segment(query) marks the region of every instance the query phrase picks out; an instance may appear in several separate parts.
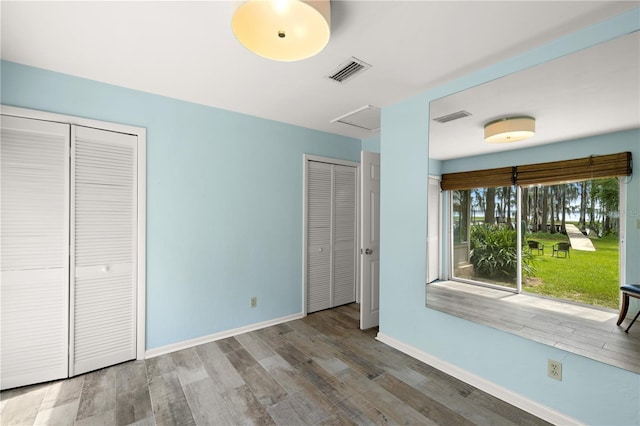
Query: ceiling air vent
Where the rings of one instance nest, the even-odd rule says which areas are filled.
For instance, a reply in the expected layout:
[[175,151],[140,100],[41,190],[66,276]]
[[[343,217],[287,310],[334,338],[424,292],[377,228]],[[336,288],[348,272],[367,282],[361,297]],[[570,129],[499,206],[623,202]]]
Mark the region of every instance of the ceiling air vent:
[[432,119],[435,121],[441,123],[445,123],[462,118],[469,116],[472,114],[466,111],[462,110],[457,112],[456,112],[439,117]]
[[333,123],[337,122],[373,132],[379,130],[380,126],[380,109],[371,105],[367,105],[363,107],[332,120],[329,122]]
[[336,71],[329,75],[329,79],[331,79],[339,83],[343,83],[347,80],[361,73],[372,66],[354,57],[349,60],[338,67]]

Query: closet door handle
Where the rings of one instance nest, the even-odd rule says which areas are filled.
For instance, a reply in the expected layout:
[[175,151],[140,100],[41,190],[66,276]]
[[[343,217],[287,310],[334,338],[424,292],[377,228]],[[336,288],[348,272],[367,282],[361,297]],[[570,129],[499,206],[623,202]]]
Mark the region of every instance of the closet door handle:
[[104,265],[101,269],[102,272],[105,273],[109,272],[110,271],[110,267],[108,265]]

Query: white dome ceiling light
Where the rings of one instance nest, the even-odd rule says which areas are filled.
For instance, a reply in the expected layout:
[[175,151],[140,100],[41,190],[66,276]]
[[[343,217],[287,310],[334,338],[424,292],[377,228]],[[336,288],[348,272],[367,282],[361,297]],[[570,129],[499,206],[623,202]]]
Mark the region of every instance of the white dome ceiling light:
[[330,0],[303,1],[299,0],[249,0],[239,6],[232,18],[232,29],[238,41],[251,51],[268,59],[280,61],[296,61],[308,58],[322,51],[329,41],[331,16]]
[[485,140],[488,143],[509,143],[524,140],[533,137],[535,134],[535,119],[532,117],[520,116],[518,117],[510,117],[504,118],[487,123],[484,128]]

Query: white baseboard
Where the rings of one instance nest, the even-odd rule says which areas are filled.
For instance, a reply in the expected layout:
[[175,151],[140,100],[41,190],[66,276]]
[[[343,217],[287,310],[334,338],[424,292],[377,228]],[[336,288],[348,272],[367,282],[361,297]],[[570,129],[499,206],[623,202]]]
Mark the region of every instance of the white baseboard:
[[223,339],[244,333],[253,331],[275,325],[305,317],[303,313],[298,313],[244,326],[237,328],[216,333],[209,335],[175,343],[168,345],[148,350],[145,353],[145,358],[151,358],[177,351]]
[[423,351],[393,338],[382,333],[378,333],[376,339],[404,353],[454,377],[506,402],[553,424],[562,425],[583,425],[577,420],[496,384],[490,381]]

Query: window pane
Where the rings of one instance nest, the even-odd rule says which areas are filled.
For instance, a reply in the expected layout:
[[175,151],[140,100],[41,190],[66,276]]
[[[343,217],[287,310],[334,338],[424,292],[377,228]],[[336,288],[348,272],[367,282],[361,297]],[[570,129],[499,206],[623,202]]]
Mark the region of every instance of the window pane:
[[453,277],[514,288],[516,287],[517,267],[516,192],[515,186],[453,191],[452,204],[453,264]]
[[528,257],[528,261],[523,263],[523,291],[581,303],[617,309],[619,301],[619,183],[617,177],[551,185],[541,185],[522,188],[522,219],[526,224],[526,231],[523,237],[525,244],[524,257]]

